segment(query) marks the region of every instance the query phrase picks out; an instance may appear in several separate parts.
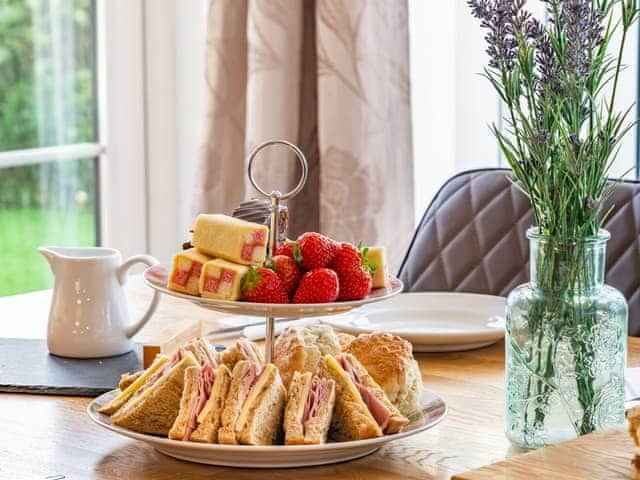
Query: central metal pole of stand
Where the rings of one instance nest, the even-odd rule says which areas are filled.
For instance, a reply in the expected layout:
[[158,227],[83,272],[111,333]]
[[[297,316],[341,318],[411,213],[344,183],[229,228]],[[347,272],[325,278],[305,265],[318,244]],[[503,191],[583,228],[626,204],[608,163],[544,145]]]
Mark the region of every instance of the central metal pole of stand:
[[[267,260],[271,259],[277,247],[278,235],[279,206],[282,194],[278,191],[273,191],[270,196],[271,200],[271,210],[268,247],[267,256]],[[266,363],[271,363],[272,361],[274,339],[274,333],[275,317],[266,317],[265,352],[265,359]]]
[[274,333],[275,317],[266,317],[266,328],[265,351],[265,363],[272,363],[273,345],[275,340]]
[[[267,261],[272,257],[278,245],[279,223],[279,206],[281,201],[295,197],[302,189],[306,182],[308,174],[308,164],[303,153],[297,146],[285,140],[279,139],[272,139],[264,142],[254,148],[248,157],[248,168],[247,170],[250,182],[257,191],[265,197],[270,198],[271,202],[271,210],[269,236],[269,242],[267,256]],[[284,146],[294,152],[300,164],[301,172],[301,176],[297,185],[290,191],[283,194],[277,190],[270,193],[259,186],[254,177],[253,166],[254,161],[258,153],[263,149],[273,145],[279,145]],[[272,360],[274,337],[274,328],[275,318],[271,316],[266,318],[265,352],[266,362],[270,364]]]

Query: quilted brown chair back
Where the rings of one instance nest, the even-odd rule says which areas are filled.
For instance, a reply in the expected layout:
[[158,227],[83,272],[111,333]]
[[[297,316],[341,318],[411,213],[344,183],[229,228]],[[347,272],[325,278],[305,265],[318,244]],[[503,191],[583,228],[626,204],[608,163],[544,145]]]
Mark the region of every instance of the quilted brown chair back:
[[[532,211],[525,196],[515,188],[507,178],[512,172],[507,169],[485,169],[463,172],[453,177],[444,184],[427,209],[415,233],[398,275],[405,285],[405,291],[457,291],[506,296],[512,288],[529,280],[528,243],[525,232],[533,223]],[[612,234],[607,247],[606,282],[620,290],[629,301],[629,334],[640,337],[640,181],[623,181],[608,201],[604,211],[613,208],[604,226]]]

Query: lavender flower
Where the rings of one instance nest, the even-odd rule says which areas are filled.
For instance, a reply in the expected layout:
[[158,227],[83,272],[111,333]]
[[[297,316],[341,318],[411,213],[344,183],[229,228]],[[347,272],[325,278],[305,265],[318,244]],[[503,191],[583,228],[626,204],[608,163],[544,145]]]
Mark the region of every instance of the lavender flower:
[[557,4],[554,14],[558,12],[558,6],[560,7],[558,16],[552,15],[550,21],[566,33],[567,43],[566,49],[567,69],[578,78],[586,77],[589,73],[591,60],[589,54],[594,46],[599,46],[603,40],[603,28],[601,24],[601,10],[591,8],[592,0],[565,0]]
[[543,96],[548,91],[557,94],[561,94],[563,89],[559,79],[560,66],[558,62],[549,36],[545,31],[539,39],[536,52],[536,63],[537,69],[540,75],[540,81],[538,87],[538,95]]
[[[547,9],[548,22],[544,25],[525,9],[525,0],[468,0],[467,4],[486,32],[487,50],[490,65],[483,72],[506,105],[506,129],[491,127],[521,189],[528,195],[533,207],[535,219],[543,232],[571,237],[597,233],[602,221],[596,214],[607,194],[606,181],[593,181],[605,178],[617,145],[633,124],[627,120],[627,112],[616,112],[614,107],[625,41],[632,25],[640,16],[639,0],[540,0]],[[617,55],[608,54],[616,29],[622,32]],[[617,20],[616,7],[620,9],[621,21]],[[610,94],[602,89],[610,82]]]
[[518,41],[516,37],[521,28],[528,27],[528,21],[529,17],[523,16],[521,11],[526,0],[468,0],[468,4],[474,16],[481,20],[481,27],[488,29],[485,39],[488,45],[486,52],[490,56],[489,66],[496,69],[503,67],[507,71],[512,72],[517,54]]
[[590,53],[604,42],[604,32],[602,24],[603,10],[592,6],[592,0],[542,0],[547,6],[551,25],[566,36],[566,50],[561,53],[566,61],[561,65],[558,59],[559,52],[555,51],[545,26],[523,8],[527,0],[468,0],[468,4],[474,16],[482,21],[480,26],[488,30],[485,39],[488,46],[489,64],[491,68],[512,72],[517,58],[518,47],[524,42],[528,47],[534,49],[535,68],[539,75],[538,95],[550,94],[563,95],[566,87],[561,83],[562,73],[570,74],[572,83],[580,81],[588,77],[592,67]]

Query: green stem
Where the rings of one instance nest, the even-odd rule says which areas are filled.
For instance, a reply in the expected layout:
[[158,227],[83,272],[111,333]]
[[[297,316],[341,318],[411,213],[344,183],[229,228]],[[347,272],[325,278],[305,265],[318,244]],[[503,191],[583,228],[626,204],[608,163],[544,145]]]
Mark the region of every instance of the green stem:
[[623,27],[623,31],[619,50],[617,60],[616,70],[614,78],[612,94],[609,106],[608,113],[608,117],[611,118],[614,106],[617,90],[619,76],[621,69],[623,53],[627,34],[627,27]]
[[[521,367],[528,371],[529,375],[527,391],[527,401],[537,396],[537,392],[532,392],[531,388],[533,378],[540,382],[548,390],[558,391],[557,386],[551,383],[551,379],[542,377],[539,372],[533,369],[527,360],[522,356],[522,352],[511,338],[510,343],[511,349],[517,360],[519,367]],[[558,392],[558,396],[566,411],[568,416],[571,420],[571,424],[575,431],[576,435],[580,434],[578,427],[577,428],[578,422],[573,419],[570,406],[564,396]],[[530,425],[528,417],[528,408],[525,408],[524,422],[525,424],[524,428],[529,431],[533,431],[532,425]]]

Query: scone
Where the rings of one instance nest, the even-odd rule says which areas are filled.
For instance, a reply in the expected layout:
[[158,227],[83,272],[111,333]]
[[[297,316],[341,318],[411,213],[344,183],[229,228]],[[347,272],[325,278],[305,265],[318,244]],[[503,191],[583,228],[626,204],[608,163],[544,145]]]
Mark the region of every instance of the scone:
[[335,356],[340,354],[341,348],[337,335],[329,325],[310,325],[308,326],[295,326],[286,328],[277,339],[274,345],[273,363],[278,367],[285,387],[288,389],[295,371],[316,373],[320,362],[325,355],[330,354]]
[[412,354],[412,345],[406,340],[386,332],[376,332],[369,334],[362,334],[355,338],[343,350],[355,356],[366,369],[376,382],[385,392],[390,401],[398,408],[403,415],[409,416],[418,410],[423,385],[420,370],[417,363]]
[[625,415],[628,422],[629,432],[636,446],[640,446],[640,404],[626,411]]
[[350,342],[356,338],[354,335],[352,335],[347,333],[341,332],[337,334],[338,338],[342,351],[345,351],[346,348]]
[[[628,427],[629,433],[637,447],[640,447],[640,405],[633,407],[626,411],[625,415],[628,422]],[[640,456],[637,452],[631,462],[634,468],[635,478],[640,478]]]
[[254,342],[244,339],[240,339],[221,353],[220,358],[220,363],[225,364],[229,369],[233,369],[237,363],[243,360],[247,360],[259,364],[264,364],[264,357],[260,346]]

